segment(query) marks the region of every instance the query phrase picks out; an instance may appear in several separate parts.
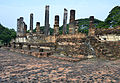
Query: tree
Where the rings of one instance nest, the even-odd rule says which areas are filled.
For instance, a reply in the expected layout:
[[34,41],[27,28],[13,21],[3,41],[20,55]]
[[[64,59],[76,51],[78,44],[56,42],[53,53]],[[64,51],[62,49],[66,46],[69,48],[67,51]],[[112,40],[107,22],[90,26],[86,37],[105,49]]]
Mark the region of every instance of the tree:
[[0,24],[0,43],[6,43],[6,44],[10,42],[12,40],[10,39],[15,39],[16,37],[16,33],[14,29],[9,29]]
[[120,24],[120,6],[117,6],[115,7],[110,11],[108,16],[105,20],[105,24],[104,25],[109,28],[119,26]]

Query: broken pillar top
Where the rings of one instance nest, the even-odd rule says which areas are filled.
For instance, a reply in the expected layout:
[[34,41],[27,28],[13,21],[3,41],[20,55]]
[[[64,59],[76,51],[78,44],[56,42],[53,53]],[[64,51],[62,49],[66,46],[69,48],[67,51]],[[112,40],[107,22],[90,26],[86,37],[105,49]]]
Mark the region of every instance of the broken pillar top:
[[75,13],[75,10],[71,9],[70,11],[71,13]]
[[70,10],[70,23],[75,21],[75,10]]
[[40,25],[40,22],[36,22],[36,25]]
[[55,18],[59,17],[59,15],[55,15]]
[[33,13],[30,13],[31,16],[33,16]]
[[22,20],[22,22],[24,18],[22,17],[21,16],[19,20]]
[[90,18],[90,23],[89,28],[91,28],[89,29],[94,28],[94,16],[90,16],[89,20]]
[[55,20],[59,20],[59,15],[55,15]]
[[30,33],[34,32],[33,31],[33,13],[31,13],[30,16]]
[[49,5],[46,5],[46,8],[44,9],[49,10]]
[[90,21],[94,21],[94,16],[90,16]]
[[17,21],[21,20],[19,19],[18,17]]
[[64,8],[64,13],[68,13],[66,8]]

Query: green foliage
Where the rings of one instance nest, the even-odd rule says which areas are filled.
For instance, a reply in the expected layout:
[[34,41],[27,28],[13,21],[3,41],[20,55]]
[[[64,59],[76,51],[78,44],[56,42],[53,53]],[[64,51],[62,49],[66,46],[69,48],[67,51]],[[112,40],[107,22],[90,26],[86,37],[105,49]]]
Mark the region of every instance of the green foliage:
[[[59,34],[61,35],[63,32],[63,24],[60,28],[59,26]],[[70,33],[69,32],[69,24],[67,24],[67,33],[66,34]]]
[[54,29],[52,28],[50,28],[50,35],[53,35],[54,33]]
[[16,33],[14,29],[9,29],[5,27],[0,24],[0,43],[8,43],[12,40],[10,39],[15,39],[16,37]]
[[105,27],[109,28],[119,26],[120,24],[120,6],[117,6],[115,7],[110,11],[108,16],[105,20],[105,25],[104,23]]
[[[54,31],[54,29],[50,27],[50,35],[53,35]],[[44,32],[44,28],[46,27],[42,26],[40,28],[41,33],[42,32]],[[36,29],[37,28],[33,29],[33,33],[36,33]],[[29,30],[26,32],[29,33],[31,31]]]
[[[89,18],[84,18],[86,19],[78,19],[79,22],[78,23],[79,29],[78,27],[78,32],[84,33],[88,34],[89,24]],[[102,26],[104,23],[104,22],[97,19],[95,19],[94,22],[94,27],[100,28],[104,27]]]

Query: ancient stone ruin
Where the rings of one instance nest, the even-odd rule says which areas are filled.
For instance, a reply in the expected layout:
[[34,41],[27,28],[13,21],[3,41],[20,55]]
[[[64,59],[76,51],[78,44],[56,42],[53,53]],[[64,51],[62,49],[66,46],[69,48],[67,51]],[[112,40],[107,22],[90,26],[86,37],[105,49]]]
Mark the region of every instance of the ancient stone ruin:
[[54,31],[54,35],[59,35],[59,15],[56,15],[55,18]]
[[32,34],[33,30],[33,13],[31,13],[30,16],[30,31]]
[[45,26],[44,33],[45,35],[49,35],[50,34],[50,30],[48,29],[50,29],[49,18],[49,6],[46,6],[45,9]]
[[[17,49],[22,49],[22,53],[30,54],[39,57],[45,55],[47,56],[54,53],[57,54],[67,56],[81,58],[79,57],[85,58],[100,57],[104,57],[108,59],[115,59],[119,57],[120,57],[120,28],[108,29],[97,29],[94,25],[94,16],[90,16],[89,28],[89,32],[88,35],[87,35],[83,33],[78,33],[78,20],[75,19],[75,10],[70,10],[70,14],[69,29],[69,33],[67,33],[67,22],[68,10],[66,9],[64,9],[63,26],[62,35],[59,34],[59,15],[57,15],[55,16],[54,29],[54,34],[52,35],[50,35],[50,31],[49,16],[49,7],[48,4],[45,8],[45,25],[44,30],[40,30],[40,22],[36,22],[36,31],[34,34],[33,29],[33,13],[30,14],[30,31],[31,32],[27,33],[27,26],[23,20],[24,20],[22,16],[18,19],[17,20],[17,37],[15,40],[11,41],[12,47]],[[29,52],[27,51],[26,50],[26,49],[30,51]]]
[[65,7],[64,11],[63,24],[63,34],[65,35],[67,32],[67,18],[68,12],[66,8]]

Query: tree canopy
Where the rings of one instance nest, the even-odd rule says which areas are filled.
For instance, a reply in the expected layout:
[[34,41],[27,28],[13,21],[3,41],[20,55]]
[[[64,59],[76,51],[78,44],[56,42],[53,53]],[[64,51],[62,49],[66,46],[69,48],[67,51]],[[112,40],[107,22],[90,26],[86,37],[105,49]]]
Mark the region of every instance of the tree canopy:
[[12,39],[16,38],[16,33],[14,29],[9,29],[0,24],[0,44],[7,43],[9,43],[11,40]]
[[110,11],[108,16],[105,20],[105,22],[104,26],[110,28],[115,27],[120,25],[120,6],[117,6],[115,7]]

